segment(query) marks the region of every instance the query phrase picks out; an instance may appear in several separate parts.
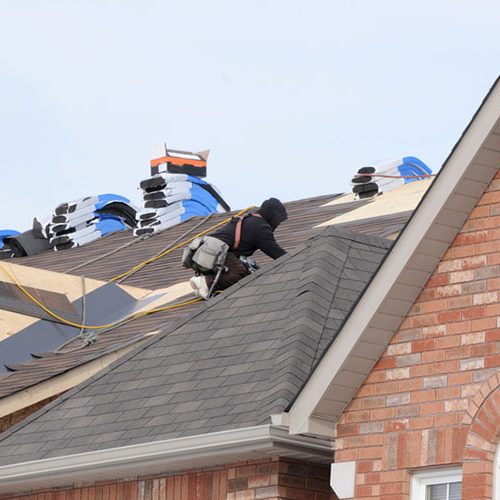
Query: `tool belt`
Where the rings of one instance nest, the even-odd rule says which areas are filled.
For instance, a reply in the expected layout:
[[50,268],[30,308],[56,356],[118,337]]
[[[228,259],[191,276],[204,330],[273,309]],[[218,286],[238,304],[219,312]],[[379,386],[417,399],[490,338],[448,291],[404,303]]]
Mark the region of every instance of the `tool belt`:
[[[197,274],[205,274],[213,272],[224,265],[227,254],[230,248],[227,244],[217,238],[209,236],[194,239],[189,246],[184,249],[181,263],[184,267],[193,269]],[[243,220],[246,216],[239,217],[235,232],[235,240],[231,251],[235,252],[239,246],[241,239],[241,232]]]
[[183,251],[182,264],[185,268],[190,268],[201,274],[209,273],[215,270],[216,268],[224,265],[229,247],[226,243],[216,238],[209,236],[205,236],[196,239]]

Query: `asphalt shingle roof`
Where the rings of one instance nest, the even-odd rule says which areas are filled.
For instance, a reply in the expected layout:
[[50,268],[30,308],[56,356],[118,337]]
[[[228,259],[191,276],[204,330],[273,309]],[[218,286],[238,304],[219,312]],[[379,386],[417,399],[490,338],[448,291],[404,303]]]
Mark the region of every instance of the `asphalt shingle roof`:
[[267,423],[271,414],[283,412],[297,394],[325,349],[334,339],[340,327],[387,252],[391,241],[329,227],[289,254],[271,263],[256,274],[245,279],[185,318],[166,328],[159,335],[88,382],[83,384],[3,435],[0,444],[0,464],[26,461],[256,425]]
[[[47,251],[35,256],[14,259],[15,263],[38,268],[73,274],[81,274],[92,278],[108,280],[166,249],[176,241],[184,239],[210,227],[226,218],[229,214],[216,214],[206,221],[201,217],[196,217],[146,240],[134,239],[131,231],[117,232],[85,246],[60,252]],[[157,313],[121,326],[101,336],[98,342],[79,351],[29,360],[11,366],[15,371],[9,374],[0,374],[0,399],[40,383],[130,344],[139,341],[147,333],[174,322],[187,313],[198,309],[199,303],[188,307]],[[335,205],[327,205],[337,195],[328,195],[285,203],[290,218],[279,226],[275,237],[288,252],[322,230],[314,227],[341,214],[345,214],[369,202],[365,200],[352,201]],[[162,288],[187,280],[193,273],[179,265],[183,249],[179,249],[148,265],[126,279],[125,284],[150,288]],[[342,224],[343,228],[366,234],[384,236],[401,229],[409,217],[411,212],[403,212]],[[255,257],[261,266],[269,262],[269,258],[257,251]]]

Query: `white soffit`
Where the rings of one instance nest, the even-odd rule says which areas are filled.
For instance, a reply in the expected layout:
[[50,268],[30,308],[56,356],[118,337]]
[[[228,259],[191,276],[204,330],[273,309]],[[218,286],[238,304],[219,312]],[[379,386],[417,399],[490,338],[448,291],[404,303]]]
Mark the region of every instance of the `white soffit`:
[[118,478],[145,476],[153,474],[179,472],[183,470],[208,467],[241,461],[258,459],[280,456],[329,464],[333,455],[333,445],[330,441],[304,436],[290,436],[286,427],[264,425],[259,426],[199,435],[103,450],[66,456],[50,458],[0,467],[0,494],[61,486],[79,485]]
[[325,354],[292,406],[289,413],[290,433],[312,433],[313,423],[320,419],[335,422],[354,395],[373,367],[416,299],[422,288],[500,166],[500,79],[498,79],[448,158],[439,174],[365,292],[343,326],[334,342]]

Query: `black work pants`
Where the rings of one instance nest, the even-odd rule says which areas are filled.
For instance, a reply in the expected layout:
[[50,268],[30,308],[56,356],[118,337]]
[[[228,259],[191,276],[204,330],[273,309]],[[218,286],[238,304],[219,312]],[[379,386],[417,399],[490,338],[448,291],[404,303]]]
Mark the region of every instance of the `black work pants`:
[[[244,263],[233,253],[228,253],[226,258],[225,265],[228,270],[221,273],[216,285],[214,291],[224,290],[236,283],[250,273]],[[214,274],[209,274],[205,276],[208,288],[211,287],[216,275]]]

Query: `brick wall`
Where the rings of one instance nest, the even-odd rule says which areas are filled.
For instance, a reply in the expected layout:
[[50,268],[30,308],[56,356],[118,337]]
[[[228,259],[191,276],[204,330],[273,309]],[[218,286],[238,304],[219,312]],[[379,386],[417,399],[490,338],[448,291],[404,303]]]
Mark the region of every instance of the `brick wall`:
[[491,499],[494,451],[500,435],[500,222],[500,172],[484,194],[450,247],[383,355],[338,422],[336,461],[357,461],[356,498],[409,499],[410,471],[438,465],[463,464],[463,499]]
[[222,468],[193,471],[171,476],[145,478],[128,481],[115,481],[91,486],[64,488],[42,491],[24,495],[0,495],[0,499],[23,500],[193,500],[331,500],[338,500],[329,487],[329,467],[276,458],[263,461],[248,462],[230,465]]

